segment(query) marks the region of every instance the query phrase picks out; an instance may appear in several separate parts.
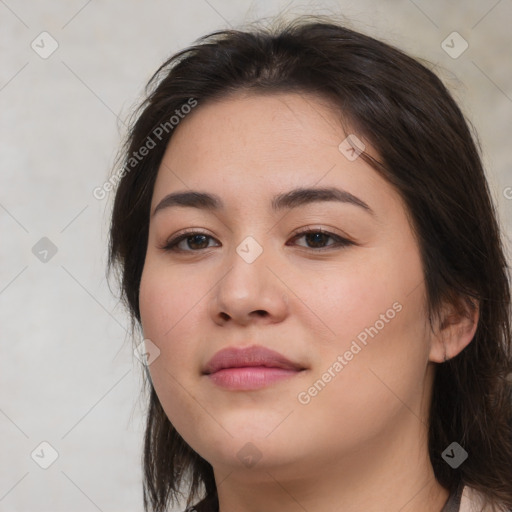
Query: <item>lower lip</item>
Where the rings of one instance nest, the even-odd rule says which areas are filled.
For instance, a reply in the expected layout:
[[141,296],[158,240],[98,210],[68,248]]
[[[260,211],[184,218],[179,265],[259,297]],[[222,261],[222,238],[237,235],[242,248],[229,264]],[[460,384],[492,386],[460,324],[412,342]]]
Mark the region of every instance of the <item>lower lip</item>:
[[291,370],[279,368],[259,367],[240,367],[236,368],[232,368],[222,369],[207,376],[217,385],[223,388],[234,390],[254,390],[263,388],[277,382],[297,375],[302,372],[295,370]]

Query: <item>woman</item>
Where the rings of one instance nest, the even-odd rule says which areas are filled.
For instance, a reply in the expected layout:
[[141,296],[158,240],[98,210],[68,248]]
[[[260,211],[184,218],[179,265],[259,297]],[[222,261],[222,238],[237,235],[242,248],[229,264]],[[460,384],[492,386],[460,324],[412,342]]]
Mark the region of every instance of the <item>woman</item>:
[[308,17],[267,30],[217,31],[169,59],[156,73],[126,142],[111,223],[110,264],[119,268],[123,296],[144,339],[150,392],[144,455],[144,499],[146,511],[163,511],[186,492],[187,506],[199,511],[430,511],[508,510],[512,508],[512,435],[510,297],[507,268],[494,209],[479,155],[462,113],[440,80],[426,67],[395,48],[326,19]]

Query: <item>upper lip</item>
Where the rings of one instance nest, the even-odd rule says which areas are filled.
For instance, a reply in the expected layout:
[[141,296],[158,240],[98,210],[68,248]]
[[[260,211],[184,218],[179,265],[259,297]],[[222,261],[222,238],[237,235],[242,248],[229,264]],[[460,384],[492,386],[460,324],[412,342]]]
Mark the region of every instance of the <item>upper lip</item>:
[[209,374],[214,373],[222,369],[230,368],[251,367],[259,366],[288,369],[297,371],[305,369],[302,365],[291,361],[281,354],[275,351],[262,346],[253,346],[244,348],[229,347],[221,350],[212,357],[203,369],[203,374]]

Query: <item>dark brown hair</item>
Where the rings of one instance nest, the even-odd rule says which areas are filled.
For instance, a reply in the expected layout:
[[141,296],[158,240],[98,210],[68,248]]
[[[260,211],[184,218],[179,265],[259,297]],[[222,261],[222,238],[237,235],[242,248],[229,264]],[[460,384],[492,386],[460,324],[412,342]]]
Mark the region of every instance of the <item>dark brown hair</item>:
[[[450,491],[464,483],[483,493],[489,505],[512,507],[512,370],[509,280],[498,222],[478,150],[468,122],[440,79],[424,64],[392,46],[324,18],[308,16],[267,28],[217,31],[198,40],[195,45],[172,56],[158,70],[147,85],[146,98],[135,116],[121,157],[125,167],[116,192],[111,224],[109,269],[117,268],[123,299],[131,312],[132,326],[140,324],[139,287],[147,247],[150,207],[155,180],[167,145],[173,133],[171,127],[159,141],[153,134],[193,97],[198,106],[238,91],[258,93],[288,92],[311,93],[330,102],[359,138],[368,141],[380,157],[377,161],[365,153],[360,156],[394,186],[404,200],[419,243],[427,294],[429,320],[438,315],[445,300],[467,313],[478,304],[480,311],[477,331],[471,343],[454,358],[437,365],[430,413],[429,454],[438,482]],[[184,442],[167,417],[151,384],[144,451],[144,510],[162,512],[180,495],[181,486],[189,479],[187,506],[203,496],[203,503],[217,511],[218,503],[212,467]],[[469,458],[454,470],[440,456],[454,440],[469,452]],[[133,156],[149,139],[156,143],[144,157],[133,161]]]

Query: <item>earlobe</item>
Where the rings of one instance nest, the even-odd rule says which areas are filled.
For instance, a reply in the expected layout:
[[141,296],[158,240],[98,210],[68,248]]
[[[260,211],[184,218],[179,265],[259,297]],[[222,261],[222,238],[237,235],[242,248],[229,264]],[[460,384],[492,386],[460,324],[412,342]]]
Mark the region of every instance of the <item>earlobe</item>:
[[479,314],[479,304],[473,299],[460,299],[457,304],[451,303],[443,307],[440,316],[441,320],[432,335],[431,340],[431,347],[429,358],[431,362],[443,363],[458,355],[473,339],[478,326]]

